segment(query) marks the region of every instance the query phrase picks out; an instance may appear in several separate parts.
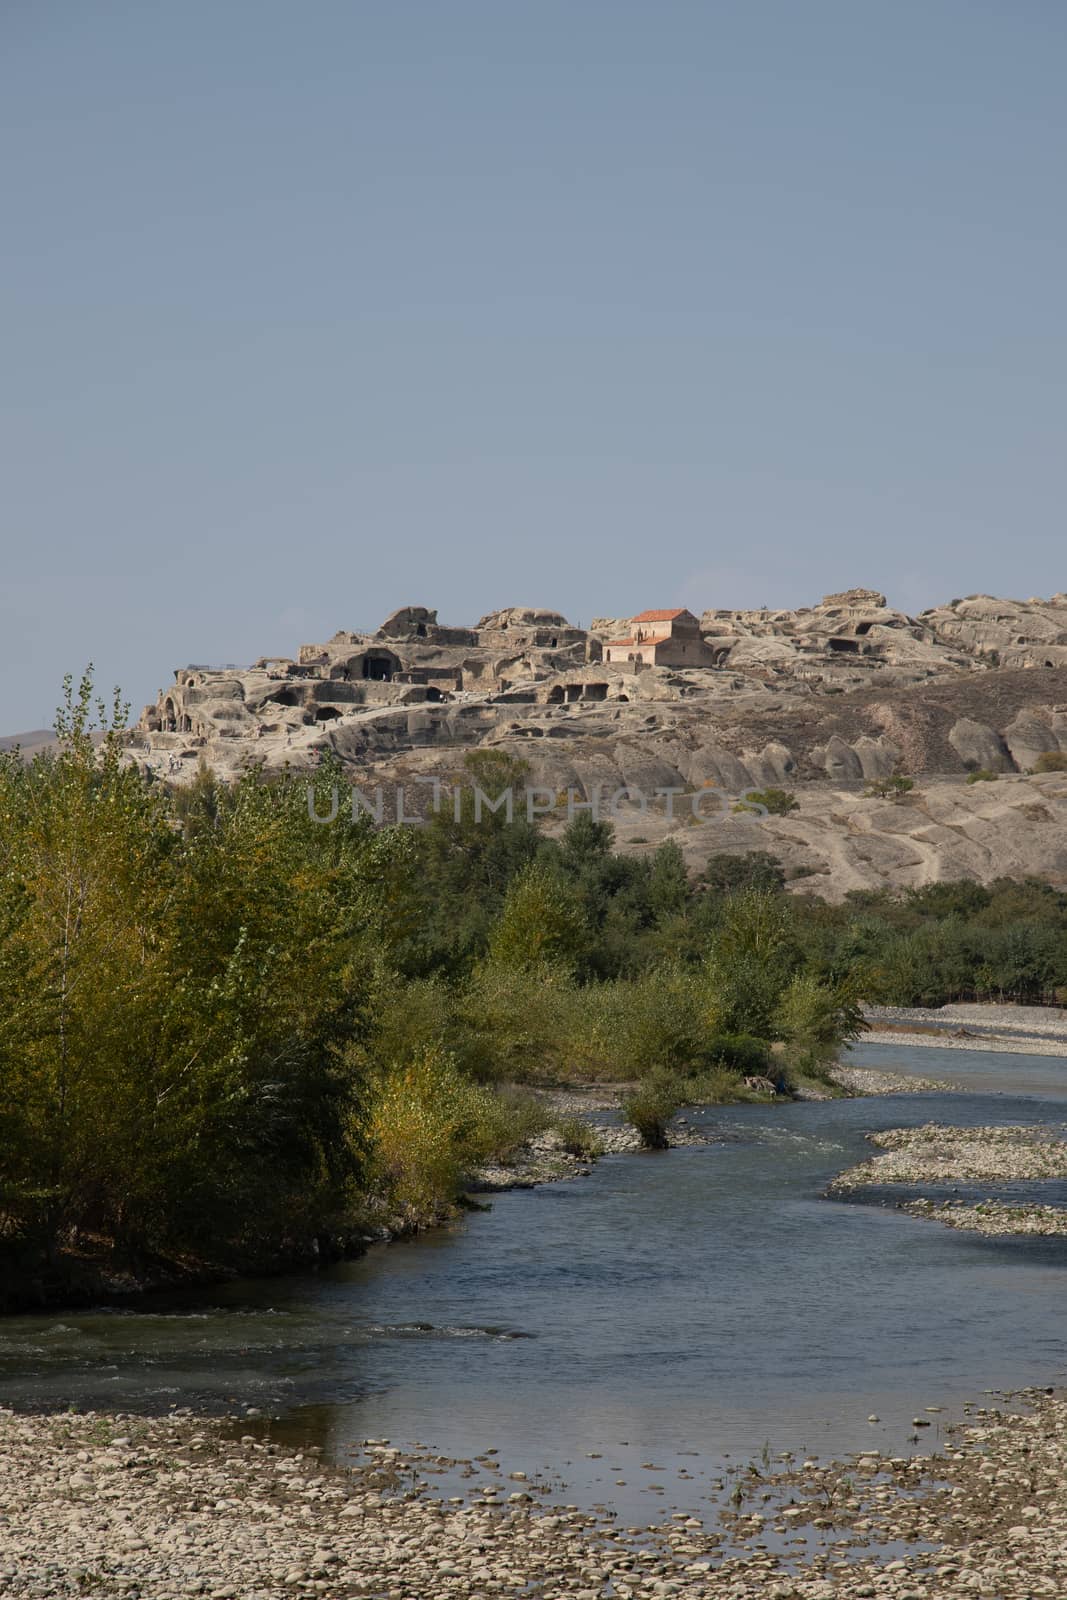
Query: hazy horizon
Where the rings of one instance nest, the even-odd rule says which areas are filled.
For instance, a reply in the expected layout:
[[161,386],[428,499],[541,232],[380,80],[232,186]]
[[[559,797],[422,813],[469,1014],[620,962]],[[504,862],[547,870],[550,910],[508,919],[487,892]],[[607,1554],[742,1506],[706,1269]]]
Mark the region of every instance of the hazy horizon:
[[692,0],[503,8],[484,0],[382,7],[328,0],[309,10],[269,0],[147,8],[109,0],[92,7],[9,5],[0,19],[0,149],[9,229],[0,275],[7,321],[1,395],[5,507],[0,734],[49,726],[64,674],[94,660],[101,692],[120,684],[135,717],[181,663],[247,662],[350,627],[374,627],[399,604],[425,604],[457,624],[507,605],[549,606],[580,622],[678,603],[693,608],[814,605],[825,592],[867,585],[910,613],[971,592],[1043,597],[1067,589],[1063,560],[1066,219],[1058,201],[1067,133],[1067,13],[1040,0],[1005,8],[974,0],[859,8],[844,0],[709,5]]

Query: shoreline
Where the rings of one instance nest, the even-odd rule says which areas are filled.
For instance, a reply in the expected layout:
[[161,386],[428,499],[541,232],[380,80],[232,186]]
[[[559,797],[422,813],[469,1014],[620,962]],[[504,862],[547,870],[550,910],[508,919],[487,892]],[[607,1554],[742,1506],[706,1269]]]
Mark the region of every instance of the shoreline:
[[867,1134],[867,1142],[880,1152],[836,1175],[827,1187],[830,1196],[872,1186],[959,1185],[997,1184],[1067,1178],[1067,1143],[1044,1124],[959,1127],[940,1124],[928,1124],[916,1127],[884,1129]]
[[971,1205],[961,1201],[914,1200],[902,1203],[899,1208],[914,1216],[960,1230],[995,1237],[1067,1237],[1067,1208],[1046,1205],[1012,1206],[988,1198]]
[[1067,1058],[1067,1012],[1060,1008],[1025,1006],[1003,1003],[958,1003],[936,1008],[915,1008],[872,1006],[863,1008],[867,1027],[859,1042],[895,1046],[982,1051]]
[[[636,1130],[628,1125],[608,1126],[590,1120],[590,1112],[619,1110],[621,1100],[636,1085],[596,1083],[570,1086],[566,1091],[544,1091],[544,1098],[554,1111],[581,1120],[600,1145],[596,1154],[570,1155],[551,1132],[534,1139],[506,1164],[481,1167],[473,1173],[464,1193],[475,1195],[524,1188],[586,1176],[602,1156],[666,1153],[646,1150]],[[712,1146],[719,1141],[714,1131],[691,1127],[685,1112],[724,1108],[741,1104],[757,1104],[772,1108],[795,1103],[821,1102],[837,1098],[863,1098],[911,1094],[960,1092],[955,1085],[908,1074],[837,1062],[829,1070],[830,1085],[808,1079],[794,1094],[751,1095],[748,1099],[719,1102],[697,1102],[685,1106],[668,1122],[668,1149]]]
[[966,1592],[1019,1600],[1058,1596],[1067,1531],[1067,1398],[1033,1388],[1005,1398],[1009,1408],[969,1406],[938,1453],[893,1459],[873,1449],[833,1462],[738,1470],[735,1484],[702,1518],[676,1513],[658,1523],[624,1529],[608,1506],[584,1510],[549,1499],[546,1485],[509,1470],[493,1450],[477,1458],[481,1482],[465,1496],[443,1494],[433,1469],[443,1458],[395,1449],[388,1440],[365,1440],[361,1460],[351,1467],[324,1462],[317,1447],[290,1450],[260,1432],[238,1432],[242,1418],[208,1419],[182,1410],[162,1417],[99,1413],[0,1413],[0,1592],[36,1600],[96,1593],[162,1600],[207,1593],[215,1600],[259,1600],[321,1594],[335,1600],[396,1594],[400,1597],[551,1594],[554,1600],[598,1600],[608,1583],[618,1600],[648,1600],[673,1594],[687,1600],[829,1600],[844,1589],[851,1599],[948,1600]]
[[[157,1258],[139,1271],[109,1255],[105,1247],[63,1255],[52,1269],[39,1269],[17,1288],[6,1288],[0,1302],[0,1316],[16,1316],[101,1305],[128,1306],[160,1296],[205,1288],[243,1278],[273,1277],[312,1272],[340,1261],[357,1259],[373,1246],[412,1237],[412,1229],[362,1223],[345,1234],[290,1247],[271,1260],[259,1258],[232,1264],[185,1258]],[[463,1210],[477,1210],[493,1194],[588,1176],[603,1156],[666,1153],[644,1152],[638,1132],[628,1125],[605,1125],[590,1119],[595,1112],[616,1111],[632,1084],[594,1083],[541,1092],[554,1113],[582,1121],[598,1148],[578,1153],[567,1151],[554,1130],[534,1137],[505,1163],[482,1165],[469,1173],[454,1211],[439,1217],[432,1227],[448,1226]],[[808,1082],[793,1095],[752,1096],[745,1102],[775,1107],[801,1101],[952,1091],[953,1086],[930,1079],[838,1062],[830,1071],[833,1087]],[[710,1103],[683,1107],[668,1125],[669,1149],[713,1146],[718,1141],[713,1131],[690,1127],[687,1111],[709,1109]]]
[[823,1197],[831,1199],[854,1195],[863,1202],[862,1190],[930,1187],[942,1191],[952,1185],[953,1196],[935,1199],[921,1195],[896,1201],[896,1209],[921,1219],[978,1235],[1006,1237],[1067,1237],[1067,1208],[1034,1201],[1014,1204],[986,1191],[980,1198],[957,1198],[959,1186],[994,1191],[1003,1185],[1067,1178],[1067,1142],[1045,1125],[964,1127],[929,1124],[919,1127],[887,1129],[866,1135],[878,1153],[838,1174],[827,1186]]

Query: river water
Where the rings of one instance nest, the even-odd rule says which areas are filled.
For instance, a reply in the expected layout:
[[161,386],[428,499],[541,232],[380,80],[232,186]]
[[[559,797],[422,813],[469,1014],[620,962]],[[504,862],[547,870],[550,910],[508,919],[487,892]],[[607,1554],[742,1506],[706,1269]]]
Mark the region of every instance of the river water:
[[[691,1117],[716,1136],[709,1147],[603,1159],[588,1178],[502,1195],[455,1226],[310,1276],[255,1281],[155,1300],[140,1308],[25,1316],[0,1321],[0,1403],[133,1410],[187,1406],[276,1417],[275,1432],[341,1457],[368,1436],[466,1458],[495,1447],[508,1468],[539,1474],[578,1505],[608,1501],[627,1515],[650,1515],[657,1494],[687,1510],[725,1466],[783,1452],[824,1457],[873,1447],[896,1454],[934,1449],[946,1423],[986,1390],[1061,1383],[1067,1375],[1067,1239],[986,1240],[908,1217],[888,1206],[821,1199],[828,1178],[870,1153],[866,1131],[934,1120],[961,1124],[1067,1122],[1067,1061],[970,1051],[859,1046],[853,1061],[952,1080],[958,1092],[783,1105],[712,1108]],[[1042,1186],[1041,1197],[1067,1202],[1067,1186]]]

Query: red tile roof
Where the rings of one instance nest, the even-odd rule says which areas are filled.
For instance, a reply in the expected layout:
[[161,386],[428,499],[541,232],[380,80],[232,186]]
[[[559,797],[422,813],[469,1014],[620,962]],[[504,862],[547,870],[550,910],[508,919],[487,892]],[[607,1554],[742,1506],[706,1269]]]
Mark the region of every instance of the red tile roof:
[[631,618],[631,622],[648,622],[673,620],[687,613],[687,608],[676,608],[674,609],[647,610],[638,615]]

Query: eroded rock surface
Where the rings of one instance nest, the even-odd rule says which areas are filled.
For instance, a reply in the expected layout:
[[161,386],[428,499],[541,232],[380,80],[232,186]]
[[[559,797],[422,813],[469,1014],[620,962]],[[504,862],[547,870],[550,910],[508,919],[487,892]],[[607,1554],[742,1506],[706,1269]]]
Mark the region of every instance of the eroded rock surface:
[[[604,657],[605,645],[634,643],[641,618],[691,614],[652,611],[630,618],[599,618],[585,631],[554,611],[508,606],[468,626],[445,625],[432,608],[410,605],[393,612],[373,634],[341,630],[323,643],[303,644],[294,657],[264,656],[248,668],[183,667],[143,715],[129,742],[129,756],[171,782],[189,781],[203,760],[225,780],[254,762],[269,770],[313,770],[328,752],[360,786],[408,784],[407,813],[429,800],[414,778],[460,779],[465,753],[497,748],[528,762],[530,785],[587,799],[596,791],[716,790],[723,798],[770,786],[796,789],[802,808],[774,838],[720,843],[719,848],[775,848],[791,872],[826,879],[830,894],[891,880],[909,884],[953,876],[985,878],[1017,870],[1064,876],[1062,783],[1053,769],[1067,762],[1067,643],[1067,597],[1021,602],[974,596],[912,617],[889,606],[878,591],[854,588],[795,611],[705,611],[698,626],[707,665],[679,668]],[[919,792],[900,805],[861,803],[863,790],[896,775],[911,776]],[[982,771],[1005,780],[999,793],[963,794],[965,776]],[[1045,776],[1024,794],[1009,783],[1034,769]],[[638,834],[659,838],[664,830],[655,817]]]

